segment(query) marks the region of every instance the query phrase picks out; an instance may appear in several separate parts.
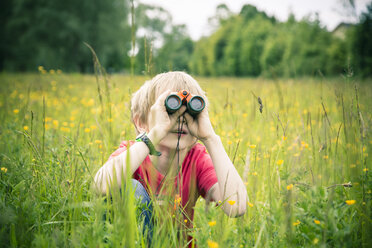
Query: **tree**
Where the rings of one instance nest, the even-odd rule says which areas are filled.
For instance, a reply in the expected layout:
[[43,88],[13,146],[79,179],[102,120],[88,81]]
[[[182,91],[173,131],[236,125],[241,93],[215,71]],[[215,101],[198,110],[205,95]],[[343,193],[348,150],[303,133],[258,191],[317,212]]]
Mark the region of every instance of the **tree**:
[[351,40],[352,45],[351,49],[352,55],[352,60],[355,68],[354,69],[357,73],[359,72],[361,76],[365,77],[368,76],[372,76],[372,16],[372,1],[367,7],[367,12],[363,13],[361,17],[360,21],[355,28],[352,33]]
[[126,52],[130,39],[127,19],[128,9],[125,1],[115,0],[95,0],[91,1],[85,0],[78,1],[68,0],[64,1],[52,0],[47,1],[39,0],[13,0],[9,6],[9,12],[5,18],[3,31],[8,43],[6,44],[8,52],[1,59],[2,69],[27,71],[36,69],[38,65],[43,65],[47,68],[57,68],[69,71],[92,71],[92,55],[83,42],[90,44],[95,50],[103,65],[114,70],[122,70],[128,58]]

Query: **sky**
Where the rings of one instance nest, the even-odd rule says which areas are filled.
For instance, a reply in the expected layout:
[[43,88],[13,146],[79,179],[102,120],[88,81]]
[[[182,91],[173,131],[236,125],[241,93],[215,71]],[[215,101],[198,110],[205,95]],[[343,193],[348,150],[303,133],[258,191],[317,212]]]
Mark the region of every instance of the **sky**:
[[[286,21],[288,17],[289,13],[293,13],[298,20],[310,14],[318,13],[321,24],[331,31],[341,22],[356,22],[357,19],[346,15],[341,3],[346,0],[228,0],[143,0],[139,0],[139,2],[153,5],[157,5],[162,7],[172,14],[173,24],[186,24],[189,34],[193,40],[197,40],[201,37],[210,34],[211,29],[208,23],[208,18],[214,15],[216,7],[221,3],[225,3],[233,13],[238,13],[244,4],[251,4],[257,7],[259,11],[264,11],[270,16],[274,16],[281,21]],[[372,0],[354,0],[356,8],[358,14],[366,10],[366,5]]]

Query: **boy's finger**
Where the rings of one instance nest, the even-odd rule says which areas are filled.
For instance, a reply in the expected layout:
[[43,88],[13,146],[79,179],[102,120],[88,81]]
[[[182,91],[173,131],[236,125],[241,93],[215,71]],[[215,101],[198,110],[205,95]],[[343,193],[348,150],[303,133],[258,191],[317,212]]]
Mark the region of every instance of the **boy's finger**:
[[165,101],[166,97],[172,92],[169,90],[167,90],[161,94],[156,101],[155,104],[161,106],[165,106]]
[[193,118],[189,113],[185,113],[184,118],[185,116],[186,122],[188,125],[189,125],[193,123],[194,119]]
[[171,123],[173,124],[177,121],[178,117],[182,115],[186,110],[186,106],[182,105],[184,106],[181,106],[181,108],[171,115],[170,116]]

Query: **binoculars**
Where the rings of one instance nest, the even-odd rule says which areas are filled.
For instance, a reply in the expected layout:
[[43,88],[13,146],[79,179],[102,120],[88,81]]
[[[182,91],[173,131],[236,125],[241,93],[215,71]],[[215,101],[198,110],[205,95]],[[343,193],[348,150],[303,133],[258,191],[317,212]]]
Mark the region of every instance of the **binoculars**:
[[200,113],[205,107],[205,103],[204,99],[200,96],[195,96],[191,95],[188,91],[184,90],[181,90],[175,94],[171,94],[166,98],[165,102],[165,106],[168,113],[168,114],[172,114],[182,107],[182,105],[186,105],[187,110],[186,110],[190,115],[194,117]]

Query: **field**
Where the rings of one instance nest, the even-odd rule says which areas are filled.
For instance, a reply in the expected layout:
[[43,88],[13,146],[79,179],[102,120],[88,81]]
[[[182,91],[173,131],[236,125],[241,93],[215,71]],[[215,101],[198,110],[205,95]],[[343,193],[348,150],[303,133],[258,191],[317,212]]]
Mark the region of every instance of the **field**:
[[[317,78],[278,80],[238,78],[196,78],[209,97],[211,122],[223,141],[226,150],[247,186],[249,198],[247,213],[241,218],[229,218],[217,207],[206,208],[204,199],[200,199],[196,207],[194,227],[189,234],[195,237],[199,247],[372,247],[371,158],[372,140],[370,128],[372,124],[372,82],[342,76],[333,79]],[[96,172],[123,140],[134,139],[135,132],[130,120],[130,96],[150,77],[136,77],[116,75],[97,78],[93,75],[65,74],[60,71],[46,71],[40,67],[40,74],[0,74],[0,242],[3,246],[28,247],[146,247],[147,243],[136,220],[136,211],[133,196],[126,192],[124,198],[115,196],[112,201],[104,201],[92,191],[91,186]],[[154,227],[153,247],[186,247],[186,242],[179,233],[180,228],[174,216],[155,206],[155,215],[161,219]],[[263,108],[261,114],[257,96],[262,100]]]

